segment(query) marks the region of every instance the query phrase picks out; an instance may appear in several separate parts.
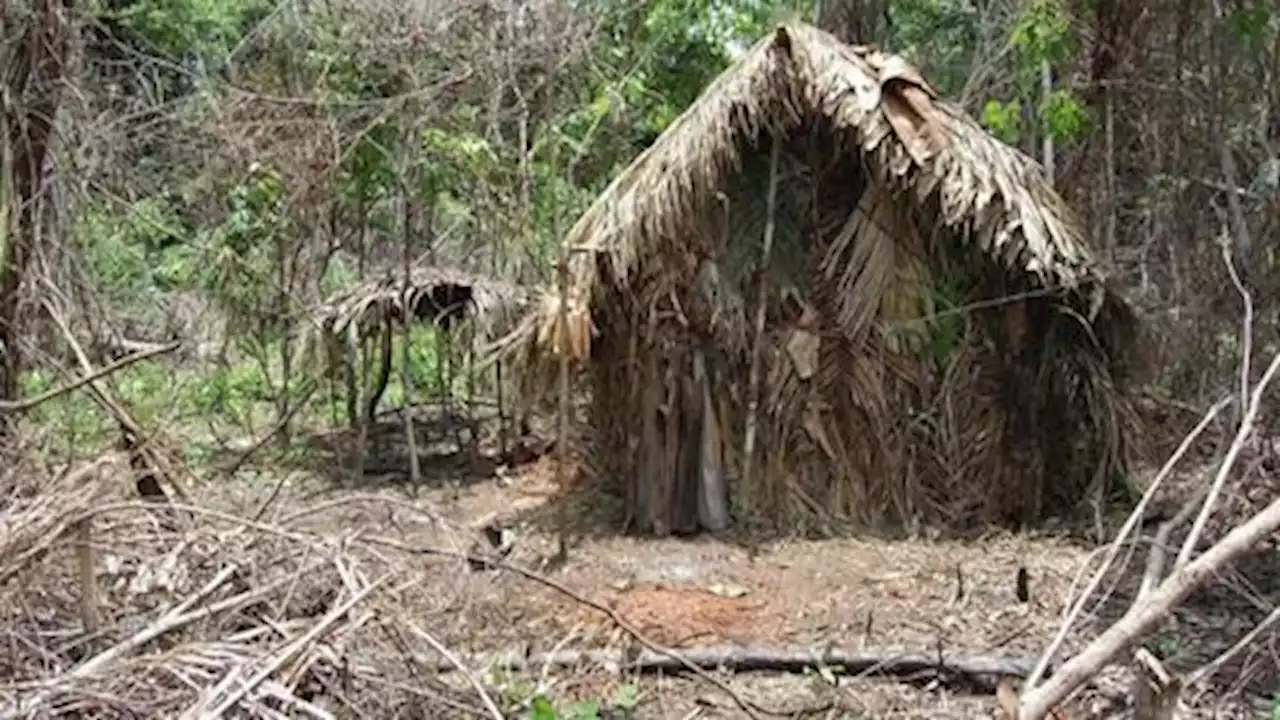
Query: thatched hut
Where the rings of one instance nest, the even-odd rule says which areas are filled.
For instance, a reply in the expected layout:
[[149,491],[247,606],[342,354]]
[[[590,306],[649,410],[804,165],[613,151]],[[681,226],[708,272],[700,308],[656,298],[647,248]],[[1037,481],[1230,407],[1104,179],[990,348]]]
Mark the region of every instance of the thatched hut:
[[500,311],[518,309],[525,298],[524,290],[514,285],[444,266],[421,264],[411,267],[407,281],[402,272],[389,272],[336,294],[315,309],[314,316],[317,325],[333,336],[341,337],[354,329],[359,332],[369,327],[381,328],[389,321],[398,321],[407,315],[415,321],[436,325],[446,330],[466,317],[485,317]]
[[[942,100],[905,60],[870,48],[851,47],[806,24],[786,24],[765,37],[714,82],[595,202],[569,231],[568,306],[561,312],[558,289],[550,289],[508,341],[526,355],[528,379],[545,378],[566,352],[589,374],[596,473],[625,484],[629,525],[640,532],[687,532],[724,525],[726,494],[737,520],[756,518],[785,528],[898,527],[920,521],[956,526],[989,522],[1027,522],[1083,507],[1092,490],[1101,499],[1125,467],[1132,415],[1124,389],[1133,378],[1127,355],[1137,325],[1127,306],[1111,291],[1076,219],[1030,158],[991,137],[961,110]],[[750,464],[743,459],[749,434],[757,435]],[[755,330],[763,297],[763,333]]]
[[[509,327],[511,318],[517,317],[527,299],[527,292],[518,286],[446,266],[420,264],[410,267],[407,277],[402,270],[387,272],[336,294],[314,309],[312,316],[322,338],[316,349],[323,348],[323,358],[332,380],[341,376],[346,388],[348,422],[354,427],[362,420],[371,423],[391,377],[392,363],[392,339],[396,326],[406,332],[409,326],[419,323],[437,328],[443,334],[443,347],[438,348],[442,362],[436,364],[439,385],[448,403],[453,358],[449,348],[449,336],[455,327],[465,324],[473,333],[490,334],[497,328]],[[364,355],[359,349],[362,343],[376,345],[377,351],[368,353],[377,362],[372,388],[366,388],[357,375],[356,360]]]

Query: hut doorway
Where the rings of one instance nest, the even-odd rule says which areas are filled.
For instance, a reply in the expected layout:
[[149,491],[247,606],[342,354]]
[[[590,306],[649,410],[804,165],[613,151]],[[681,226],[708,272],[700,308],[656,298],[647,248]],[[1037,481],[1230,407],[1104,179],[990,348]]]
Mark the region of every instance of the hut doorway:
[[696,307],[687,288],[651,294],[649,302],[611,302],[604,319],[615,332],[603,334],[592,350],[601,361],[591,365],[597,394],[606,393],[615,397],[591,405],[605,471],[615,477],[624,478],[627,513],[624,530],[662,536],[724,531],[730,525],[729,479],[726,471],[729,406],[724,396],[723,355],[706,334],[691,326],[689,313]]

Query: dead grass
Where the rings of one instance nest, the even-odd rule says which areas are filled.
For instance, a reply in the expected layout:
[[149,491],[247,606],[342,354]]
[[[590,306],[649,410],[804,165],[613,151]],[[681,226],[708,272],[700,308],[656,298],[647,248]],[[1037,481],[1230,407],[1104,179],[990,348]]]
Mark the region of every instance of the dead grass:
[[[10,652],[0,675],[12,680],[0,688],[0,702],[9,717],[59,715],[193,717],[233,704],[256,713],[291,710],[315,717],[331,716],[344,705],[392,718],[408,707],[468,707],[476,704],[451,684],[415,676],[407,637],[421,623],[433,626],[453,598],[440,592],[427,597],[420,591],[423,561],[384,553],[331,524],[321,533],[310,523],[337,505],[255,521],[254,497],[227,504],[210,503],[190,508],[194,520],[170,530],[152,507],[120,497],[121,466],[107,462],[104,471],[74,487],[58,484],[10,504],[0,547],[7,579],[0,600]],[[91,517],[101,633],[85,638],[68,524]]]
[[[554,540],[523,521],[554,495],[554,463],[547,459],[501,482],[479,482],[461,490],[431,489],[412,501],[397,490],[318,492],[316,479],[294,475],[267,507],[275,482],[247,476],[208,484],[196,491],[187,523],[125,497],[124,469],[112,457],[92,479],[33,482],[37,474],[9,472],[0,519],[0,640],[8,650],[0,665],[0,717],[198,717],[223,705],[263,717],[486,717],[485,701],[462,673],[440,673],[438,644],[466,662],[482,653],[625,648],[629,639],[609,619],[550,587],[504,571],[471,572],[452,552],[468,552],[478,524],[498,515],[516,527],[520,538],[508,562],[536,569],[556,553]],[[554,582],[610,607],[655,642],[680,647],[716,645],[841,646],[1033,656],[1051,637],[1075,575],[1089,551],[1059,538],[1001,534],[970,542],[840,540],[781,542],[755,552],[713,539],[651,541],[614,536],[592,537],[571,549],[562,568],[546,571]],[[847,677],[834,686],[817,672],[785,676],[751,673],[722,678],[734,691],[779,711],[826,709],[835,717],[990,717],[994,699],[927,677],[894,681]],[[601,665],[508,674],[472,662],[471,675],[503,713],[515,713],[537,691],[557,700],[608,699],[626,682],[640,687],[637,717],[744,716],[722,692],[706,682],[665,675],[636,678]],[[89,638],[83,633],[72,524],[92,517],[101,631]],[[1014,598],[1014,577],[1020,562],[1031,571],[1032,602]],[[1102,707],[1120,691],[1099,685],[1081,700]]]

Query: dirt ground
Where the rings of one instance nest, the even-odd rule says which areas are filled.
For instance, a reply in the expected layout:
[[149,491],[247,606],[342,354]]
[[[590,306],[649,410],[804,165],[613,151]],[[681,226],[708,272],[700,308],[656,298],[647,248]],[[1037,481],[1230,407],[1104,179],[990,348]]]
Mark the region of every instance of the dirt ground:
[[[1093,549],[1058,537],[996,533],[970,542],[841,540],[779,542],[754,550],[715,538],[640,539],[602,531],[579,534],[562,555],[541,514],[557,494],[554,465],[547,457],[526,467],[461,486],[425,487],[415,491],[391,482],[380,487],[336,489],[297,473],[273,503],[276,519],[303,504],[325,508],[293,523],[318,532],[382,536],[400,543],[469,551],[482,526],[498,519],[515,537],[507,562],[535,569],[560,584],[617,612],[654,642],[677,648],[716,646],[840,646],[942,655],[957,653],[1019,658],[1031,664],[1057,631],[1064,605]],[[461,657],[625,646],[624,635],[606,615],[553,589],[505,571],[468,571],[458,559],[444,564],[425,561],[415,615],[433,626],[441,642]],[[741,673],[722,676],[738,693],[786,716],[905,718],[996,717],[992,690],[941,682],[930,672],[916,678],[833,677],[809,671],[796,674]],[[703,680],[674,676],[623,677],[605,667],[582,667],[570,672],[543,670],[541,688],[558,701],[610,698],[625,683],[639,687],[636,718],[743,717],[725,694]],[[1079,695],[1065,711],[1070,718],[1128,716],[1127,674],[1117,667]],[[261,478],[245,478],[220,486],[222,503],[257,508],[272,487]],[[1019,565],[1029,572],[1030,601],[1019,601],[1015,589]],[[1260,717],[1257,706],[1217,710],[1214,717]]]

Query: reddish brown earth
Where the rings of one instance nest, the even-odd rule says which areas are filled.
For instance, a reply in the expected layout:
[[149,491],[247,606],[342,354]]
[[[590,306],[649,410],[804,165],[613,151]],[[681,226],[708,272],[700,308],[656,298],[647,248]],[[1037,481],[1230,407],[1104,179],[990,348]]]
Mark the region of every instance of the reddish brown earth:
[[[1013,655],[1033,661],[1057,631],[1064,604],[1092,550],[1062,538],[997,533],[972,541],[846,539],[778,542],[752,553],[737,545],[712,538],[646,539],[621,536],[598,527],[572,544],[562,565],[545,571],[548,578],[617,612],[653,642],[675,647],[759,645],[820,647],[828,644],[925,652]],[[518,540],[507,561],[525,567],[539,568],[556,555],[555,537],[543,530],[550,501],[558,497],[554,464],[546,458],[501,478],[485,480],[460,489],[424,489],[410,499],[400,486],[359,493],[322,491],[334,504],[302,523],[394,538],[403,543],[466,551],[476,539],[478,527],[499,517],[515,527]],[[557,591],[507,572],[466,572],[463,562],[424,560],[416,616],[456,653],[465,654],[528,648],[533,652],[586,648],[622,648],[624,636],[608,616]],[[774,709],[795,712],[824,708],[820,717],[993,717],[995,698],[927,682],[912,684],[889,679],[842,678],[836,687],[816,673],[785,675],[746,673],[725,678],[738,692]],[[638,681],[641,692],[638,718],[742,717],[725,695],[704,681],[647,675]],[[608,699],[625,680],[601,668],[583,668],[573,673],[550,673],[551,693],[558,701],[580,697]],[[1127,678],[1110,672],[1072,704],[1068,717],[1123,717]],[[1031,573],[1031,603],[1019,602],[1014,593],[1015,572],[1021,563]],[[311,504],[321,500],[303,484],[289,492]]]

